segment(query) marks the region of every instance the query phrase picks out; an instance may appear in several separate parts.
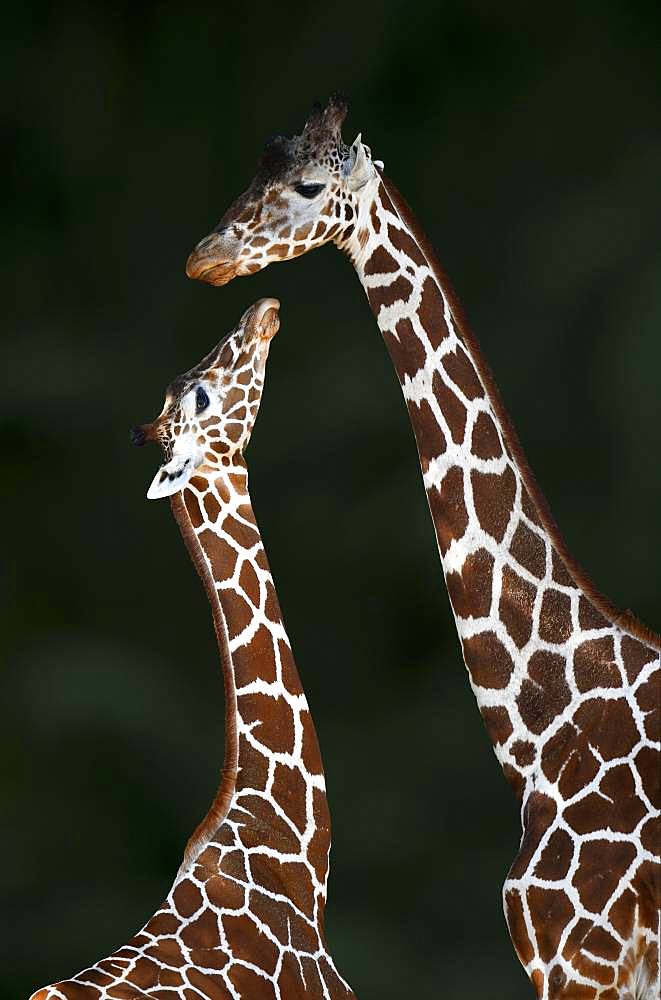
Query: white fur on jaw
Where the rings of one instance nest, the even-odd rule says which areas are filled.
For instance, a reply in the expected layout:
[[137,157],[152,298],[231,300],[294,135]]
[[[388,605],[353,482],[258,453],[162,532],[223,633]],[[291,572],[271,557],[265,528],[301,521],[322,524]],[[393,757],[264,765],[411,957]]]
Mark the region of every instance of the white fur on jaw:
[[203,454],[176,455],[167,463],[162,465],[157,472],[147,492],[147,499],[157,499],[169,496],[183,489],[203,460]]

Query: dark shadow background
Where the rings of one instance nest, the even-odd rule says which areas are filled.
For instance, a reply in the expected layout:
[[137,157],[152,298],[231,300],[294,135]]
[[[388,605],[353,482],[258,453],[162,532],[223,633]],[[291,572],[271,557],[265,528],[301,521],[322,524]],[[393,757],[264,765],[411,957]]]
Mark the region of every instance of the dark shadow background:
[[2,765],[4,888],[0,997],[14,1000],[109,953],[148,919],[168,889],[185,841],[212,798],[221,761],[222,691],[207,603],[165,504],[143,499],[159,455],[128,448],[128,427],[159,412],[166,382],[201,358],[256,297],[277,295],[283,326],[271,352],[267,390],[250,453],[252,494],[324,751],[335,828],[327,931],[338,965],[362,998],[437,997],[452,1000],[525,998],[530,990],[511,949],[501,909],[500,887],[518,844],[518,811],[489,748],[461,662],[403,401],[366,301],[348,262],[330,248],[217,291],[185,279],[184,258],[248,181],[267,135],[298,130],[313,99],[341,87],[353,99],[345,139],[359,131],[419,214],[466,307],[544,491],[571,547],[604,592],[658,628],[660,437],[661,18],[657,2],[520,3],[515,0],[257,7],[245,4],[184,4],[19,4],[6,13],[0,53],[11,86],[2,92],[5,132],[11,140],[2,250],[8,314],[3,341],[2,430],[3,574]]

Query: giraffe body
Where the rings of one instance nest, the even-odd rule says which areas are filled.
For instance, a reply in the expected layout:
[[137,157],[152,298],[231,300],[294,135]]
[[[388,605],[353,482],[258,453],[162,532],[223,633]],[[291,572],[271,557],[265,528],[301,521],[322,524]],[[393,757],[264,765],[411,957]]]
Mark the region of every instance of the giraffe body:
[[330,826],[322,765],[315,730],[297,672],[262,542],[250,503],[246,465],[242,454],[259,407],[269,341],[277,329],[277,300],[263,300],[246,313],[238,327],[206,359],[170,387],[163,412],[153,424],[133,430],[136,444],[152,437],[162,443],[166,460],[154,479],[150,495],[171,495],[172,510],[210,601],[224,674],[226,707],[225,763],[220,787],[210,811],[189,841],[182,865],[165,902],[136,936],[114,953],[71,978],[35,992],[31,1000],[200,1000],[282,1000],[301,997],[328,1000],[353,997],[327,953],[323,924],[330,843]]
[[348,149],[341,140],[340,128],[346,109],[333,99],[324,112],[315,111],[301,136],[279,141],[278,167],[270,171],[267,155],[253,184],[188,258],[187,273],[217,285],[333,240],[352,260],[391,356],[406,399],[449,594],[469,678],[496,755],[521,804],[522,842],[503,889],[505,912],[513,943],[539,998],[546,1000],[650,1000],[658,995],[660,881],[659,710],[661,698],[660,639],[601,598],[567,552],[531,474],[475,340],[469,332],[446,279],[407,205],[359,138]]

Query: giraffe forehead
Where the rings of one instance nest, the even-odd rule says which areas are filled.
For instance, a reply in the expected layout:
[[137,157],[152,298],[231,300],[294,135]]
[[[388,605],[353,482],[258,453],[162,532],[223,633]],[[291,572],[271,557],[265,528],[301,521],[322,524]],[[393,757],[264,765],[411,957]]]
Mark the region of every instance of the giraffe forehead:
[[302,172],[340,172],[345,161],[349,155],[349,150],[339,137],[313,133],[309,135],[296,136],[290,139],[279,138],[276,142],[268,145],[260,162],[252,187],[255,195],[264,194],[269,187],[278,184],[285,184],[299,178]]

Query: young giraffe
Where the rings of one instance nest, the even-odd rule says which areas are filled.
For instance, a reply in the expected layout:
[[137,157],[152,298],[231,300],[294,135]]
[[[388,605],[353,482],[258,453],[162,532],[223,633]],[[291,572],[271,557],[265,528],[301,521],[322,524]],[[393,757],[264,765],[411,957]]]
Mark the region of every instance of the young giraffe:
[[166,457],[149,490],[150,499],[170,495],[173,513],[211,605],[225,685],[225,759],[220,786],[209,812],[188,842],[181,867],[164,904],[128,944],[71,979],[37,991],[31,1000],[196,1000],[308,1000],[351,1000],[353,994],[337,973],[324,941],[324,913],[330,844],[330,825],[322,765],[315,730],[296,669],[266,557],[250,503],[246,462],[243,457],[259,407],[270,340],[278,329],[278,300],[264,298],[245,313],[237,327],[198,365],[169,385],[162,414],[152,423],[132,430],[133,442],[160,441]]
[[335,97],[323,112],[315,108],[300,136],[271,140],[252,184],[188,258],[187,273],[217,286],[332,241],[352,259],[394,363],[410,413],[448,590],[470,680],[498,758],[521,803],[522,844],[504,886],[505,912],[512,940],[539,998],[546,1000],[653,1000],[659,983],[659,761],[660,639],[600,596],[565,548],[529,469],[482,356],[431,249],[407,205],[359,135],[349,149],[339,133],[347,106]]

